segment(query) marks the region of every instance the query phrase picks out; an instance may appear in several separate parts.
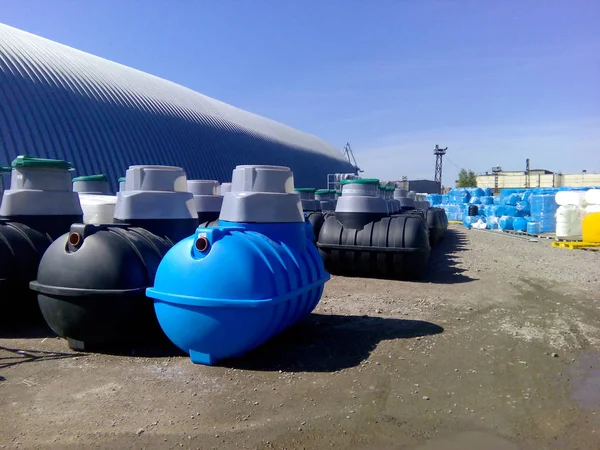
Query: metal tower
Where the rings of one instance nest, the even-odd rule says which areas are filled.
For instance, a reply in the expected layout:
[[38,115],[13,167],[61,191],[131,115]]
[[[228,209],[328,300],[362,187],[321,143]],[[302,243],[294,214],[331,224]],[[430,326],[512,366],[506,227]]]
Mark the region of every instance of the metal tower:
[[359,168],[349,142],[347,142],[343,148],[342,152],[346,158],[354,167],[359,173],[364,172],[363,170]]
[[437,144],[434,150],[434,154],[436,158],[434,177],[434,181],[439,183],[440,188],[441,192],[442,180],[442,170],[443,156],[447,153],[447,148],[440,148]]
[[502,172],[502,168],[499,166],[495,166],[491,168],[494,175],[494,192],[496,195],[499,191],[499,173]]
[[402,176],[401,179],[401,188],[407,190],[409,189],[408,177],[406,176]]
[[526,188],[530,188],[530,162],[529,158],[526,159],[525,178],[525,186]]

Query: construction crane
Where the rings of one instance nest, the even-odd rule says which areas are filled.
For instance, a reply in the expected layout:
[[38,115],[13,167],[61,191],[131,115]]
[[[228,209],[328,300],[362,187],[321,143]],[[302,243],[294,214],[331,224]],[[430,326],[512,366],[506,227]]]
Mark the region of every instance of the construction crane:
[[363,170],[359,168],[357,163],[353,152],[349,142],[347,142],[344,146],[342,152],[346,158],[350,163],[356,169],[358,173],[360,173],[364,172]]
[[441,148],[436,144],[434,150],[434,154],[436,158],[434,177],[434,182],[439,183],[440,189],[441,193],[442,179],[443,157],[446,153],[448,147],[444,148]]

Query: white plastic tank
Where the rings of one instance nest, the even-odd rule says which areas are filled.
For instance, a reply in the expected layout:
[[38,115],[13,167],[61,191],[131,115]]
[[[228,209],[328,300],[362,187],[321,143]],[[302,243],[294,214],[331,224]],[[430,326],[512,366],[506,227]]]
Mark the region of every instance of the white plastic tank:
[[590,204],[586,206],[585,210],[585,214],[597,213],[600,212],[600,204]]
[[586,203],[586,191],[560,191],[556,193],[555,198],[556,203],[560,206],[573,205],[581,207],[584,207]]
[[92,194],[84,194],[80,193],[79,196],[81,207],[83,211],[83,219],[84,223],[97,224],[103,224],[114,223],[114,213],[117,200],[117,196]]
[[585,192],[585,200],[587,204],[592,205],[600,205],[600,189],[591,189]]
[[567,204],[569,205],[560,205],[556,213],[556,237],[563,239],[570,239],[574,240],[582,238],[582,230],[583,210],[580,206]]

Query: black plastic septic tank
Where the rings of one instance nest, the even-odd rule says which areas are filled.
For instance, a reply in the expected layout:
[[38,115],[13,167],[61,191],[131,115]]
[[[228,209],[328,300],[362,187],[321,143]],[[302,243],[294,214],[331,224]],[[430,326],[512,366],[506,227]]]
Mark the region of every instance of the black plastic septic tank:
[[106,195],[110,194],[110,189],[107,176],[103,174],[99,174],[95,175],[83,176],[73,178],[73,191],[77,192],[81,194],[93,194]]
[[134,340],[146,339],[153,335],[161,335],[153,310],[152,302],[145,296],[145,289],[153,283],[157,268],[162,258],[172,246],[172,242],[165,238],[157,236],[142,228],[113,224],[107,225],[73,224],[69,233],[53,242],[44,254],[40,263],[36,281],[30,282],[30,288],[38,294],[38,303],[44,319],[54,332],[68,340],[69,347],[75,350],[91,350],[111,344],[120,344]]
[[401,214],[388,217],[386,200],[378,196],[378,180],[345,180],[342,191],[342,195],[338,200],[335,215],[327,218],[321,229],[317,245],[325,264],[326,269],[332,273],[362,276],[389,277],[407,279],[419,278],[427,263],[430,251],[427,228],[421,214]]
[[320,201],[320,209],[325,212],[326,211],[334,211],[336,204],[336,191],[327,189],[321,189],[315,191],[315,200]]
[[388,204],[386,200],[380,196],[379,183],[378,179],[367,178],[363,179],[341,180],[342,195],[338,198],[335,211],[335,216],[344,227],[360,230],[367,224],[378,220],[388,215]]
[[170,166],[138,165],[130,166],[126,173],[126,182],[125,190],[118,192],[114,215],[115,223],[125,223],[135,227],[143,228],[159,236],[168,238],[174,243],[193,234],[199,223],[198,215],[195,207],[193,194],[188,191],[186,174],[182,168]]
[[[36,278],[39,264],[43,254],[52,242],[49,236],[20,223],[0,219],[0,307],[3,311],[0,315],[0,323],[11,323],[17,319],[14,315],[28,315],[32,313],[39,317],[39,313],[34,293],[29,290],[29,283]],[[19,318],[30,319],[21,316]]]
[[428,230],[429,230],[429,236],[430,246],[433,247],[439,243],[443,238],[447,228],[447,220],[444,209],[439,208],[428,208],[425,212]]
[[215,180],[187,180],[188,191],[192,193],[194,197],[194,207],[197,212],[200,224],[218,220],[219,214],[222,206],[223,198],[220,194],[219,183]]
[[479,213],[479,209],[478,205],[474,204],[472,204],[468,206],[468,216],[477,216]]
[[83,214],[78,195],[73,189],[71,174],[72,166],[68,161],[34,158],[26,156],[18,156],[12,163],[10,188],[4,191],[0,208],[0,218],[21,223],[54,239],[68,231],[71,224],[83,221]]

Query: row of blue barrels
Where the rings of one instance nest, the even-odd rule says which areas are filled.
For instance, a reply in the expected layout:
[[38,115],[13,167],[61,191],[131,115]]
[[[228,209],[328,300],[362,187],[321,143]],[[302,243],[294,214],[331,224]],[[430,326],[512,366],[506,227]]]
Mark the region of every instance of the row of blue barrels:
[[37,295],[37,303],[46,322],[58,335],[67,339],[70,347],[79,350],[99,348],[123,341],[148,339],[162,332],[197,363],[212,364],[224,358],[239,356],[305,317],[316,307],[328,277],[318,251],[309,238],[313,231],[301,212],[297,193],[290,191],[294,176],[288,168],[272,166],[239,166],[233,171],[231,191],[224,194],[217,227],[197,227],[200,219],[194,206],[198,196],[188,192],[185,174],[181,168],[158,166],[132,166],[127,171],[124,188],[117,195],[114,224],[82,224],[82,210],[71,183],[70,166],[67,162],[20,157],[13,162],[11,188],[5,192],[0,212],[3,217],[0,227],[0,285],[4,307],[22,301],[21,295],[28,285]]

